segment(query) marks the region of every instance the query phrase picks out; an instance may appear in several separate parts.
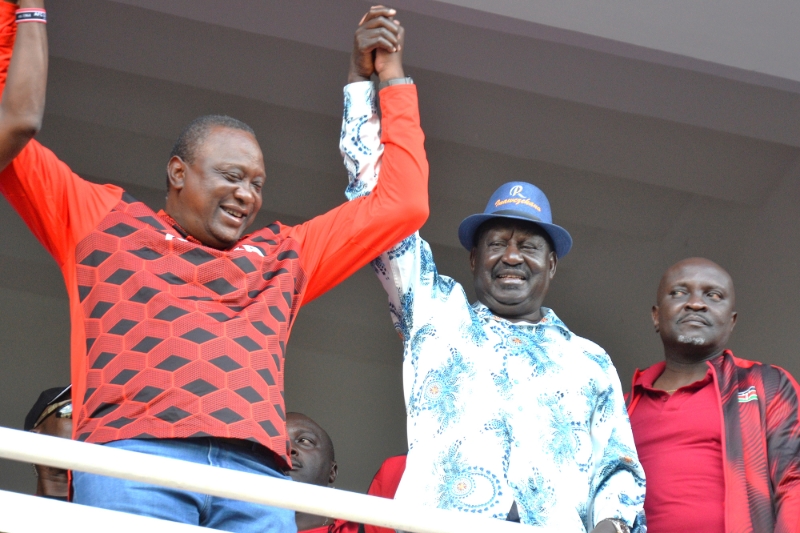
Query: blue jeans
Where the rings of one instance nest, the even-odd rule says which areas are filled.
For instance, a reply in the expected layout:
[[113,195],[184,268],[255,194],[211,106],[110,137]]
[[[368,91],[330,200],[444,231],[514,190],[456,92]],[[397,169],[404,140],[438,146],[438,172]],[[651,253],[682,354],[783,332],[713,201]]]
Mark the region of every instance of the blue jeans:
[[[73,472],[74,499],[76,503],[233,532],[276,533],[296,533],[294,511],[174,489],[133,481],[79,472]],[[106,446],[240,471],[265,475],[282,479],[290,479],[279,471],[275,460],[258,445],[243,441],[233,442],[225,439],[209,438],[192,438],[188,439],[133,439],[110,442]]]

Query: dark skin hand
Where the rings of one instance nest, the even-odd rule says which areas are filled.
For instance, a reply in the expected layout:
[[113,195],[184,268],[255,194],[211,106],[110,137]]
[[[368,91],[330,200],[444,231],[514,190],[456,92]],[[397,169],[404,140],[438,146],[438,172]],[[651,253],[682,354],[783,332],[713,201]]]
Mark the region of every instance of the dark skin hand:
[[[49,496],[63,498],[67,497],[69,488],[68,483],[67,470],[43,465],[35,465],[38,476],[37,484],[36,495],[41,496]],[[72,435],[72,419],[68,418],[59,418],[53,413],[46,418],[35,428],[31,432],[57,437],[70,439]]]
[[348,83],[360,82],[369,80],[372,74],[377,74],[381,81],[405,77],[402,65],[402,52],[404,41],[404,29],[394,17],[397,12],[393,9],[378,5],[373,7],[364,15],[354,36],[354,44],[348,78]]
[[657,305],[653,306],[652,313],[653,324],[663,343],[666,365],[664,372],[654,383],[655,388],[671,392],[702,379],[706,374],[708,368],[706,362],[722,354],[736,323],[735,294],[732,280],[729,274],[717,264],[702,258],[691,258],[676,263],[665,272],[659,285],[657,296]]

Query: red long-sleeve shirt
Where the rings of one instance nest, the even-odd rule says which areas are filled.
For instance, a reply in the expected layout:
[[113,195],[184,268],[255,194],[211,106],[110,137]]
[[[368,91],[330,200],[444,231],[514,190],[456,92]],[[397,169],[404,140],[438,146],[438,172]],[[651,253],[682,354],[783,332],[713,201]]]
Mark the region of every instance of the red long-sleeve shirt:
[[[0,175],[0,190],[61,267],[69,295],[71,319],[71,366],[74,412],[74,438],[98,444],[125,438],[187,438],[201,435],[257,440],[289,464],[283,392],[284,355],[292,324],[301,305],[321,295],[394,244],[420,228],[427,216],[427,164],[419,122],[416,90],[413,85],[395,85],[381,91],[382,135],[385,151],[380,184],[372,195],[344,204],[305,223],[292,227],[275,223],[244,237],[228,250],[218,250],[187,241],[163,212],[156,213],[115,185],[95,185],[80,178],[39,142],[32,141]],[[4,86],[14,38],[13,7],[3,2],[0,6],[0,86]]]

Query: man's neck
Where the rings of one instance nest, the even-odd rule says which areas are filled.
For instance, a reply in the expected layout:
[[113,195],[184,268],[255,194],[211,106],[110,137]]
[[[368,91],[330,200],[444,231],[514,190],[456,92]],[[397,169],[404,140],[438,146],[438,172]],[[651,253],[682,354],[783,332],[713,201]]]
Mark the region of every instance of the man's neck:
[[707,362],[717,357],[722,354],[724,350],[717,350],[708,354],[682,354],[670,353],[665,350],[665,368],[661,375],[657,378],[653,384],[654,388],[664,390],[671,392],[677,389],[703,379],[708,371],[708,366]]
[[295,516],[296,525],[297,525],[298,532],[321,527],[325,525],[333,522],[333,519],[305,513],[297,512]]
[[486,305],[484,302],[480,302],[485,306],[486,306],[493,315],[499,318],[501,318],[512,323],[525,322],[536,324],[543,318],[544,314],[541,307],[537,309],[537,311],[524,315],[504,315]]

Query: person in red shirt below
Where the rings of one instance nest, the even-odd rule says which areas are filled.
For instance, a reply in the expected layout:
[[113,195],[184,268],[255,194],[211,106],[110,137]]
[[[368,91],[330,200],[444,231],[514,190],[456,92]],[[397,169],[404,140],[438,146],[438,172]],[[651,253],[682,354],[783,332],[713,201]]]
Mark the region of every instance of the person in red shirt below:
[[690,258],[671,266],[661,279],[652,313],[653,322],[664,346],[665,361],[635,373],[628,406],[636,447],[647,477],[645,508],[649,533],[700,531],[704,533],[724,533],[745,532],[796,533],[800,514],[800,421],[798,417],[800,389],[790,374],[781,368],[735,357],[726,346],[737,319],[733,281],[727,272],[708,259]]
[[[32,139],[42,125],[47,77],[47,43],[42,0],[21,0],[15,27],[14,5],[3,3],[0,12],[0,89],[4,85],[0,113],[0,190],[60,266],[68,290],[71,318],[71,375],[73,387],[73,439],[282,478],[290,463],[283,394],[284,356],[291,328],[301,306],[319,296],[420,227],[428,217],[427,166],[415,88],[402,67],[403,30],[388,8],[375,7],[361,21],[351,66],[359,75],[375,73],[388,86],[380,91],[384,151],[380,185],[372,195],[347,203],[294,228],[276,223],[246,234],[262,204],[262,188],[267,178],[261,149],[250,127],[230,117],[209,116],[194,121],[179,138],[167,165],[168,189],[165,209],[155,212],[117,186],[93,184],[80,178],[50,151]],[[229,531],[295,532],[294,513],[290,511],[77,472],[73,475],[75,502]]]
[[[392,499],[394,498],[396,492],[406,466],[406,455],[392,456],[384,461],[373,479],[368,490],[369,495]],[[363,528],[363,533],[395,533],[395,530],[367,524]]]
[[[335,482],[338,472],[333,443],[326,431],[310,418],[300,413],[288,412],[286,418],[287,430],[290,443],[290,453],[292,461],[292,468],[289,474],[294,481],[316,485],[332,487]],[[306,533],[358,533],[359,525],[352,522],[298,512],[294,515],[298,531]]]

